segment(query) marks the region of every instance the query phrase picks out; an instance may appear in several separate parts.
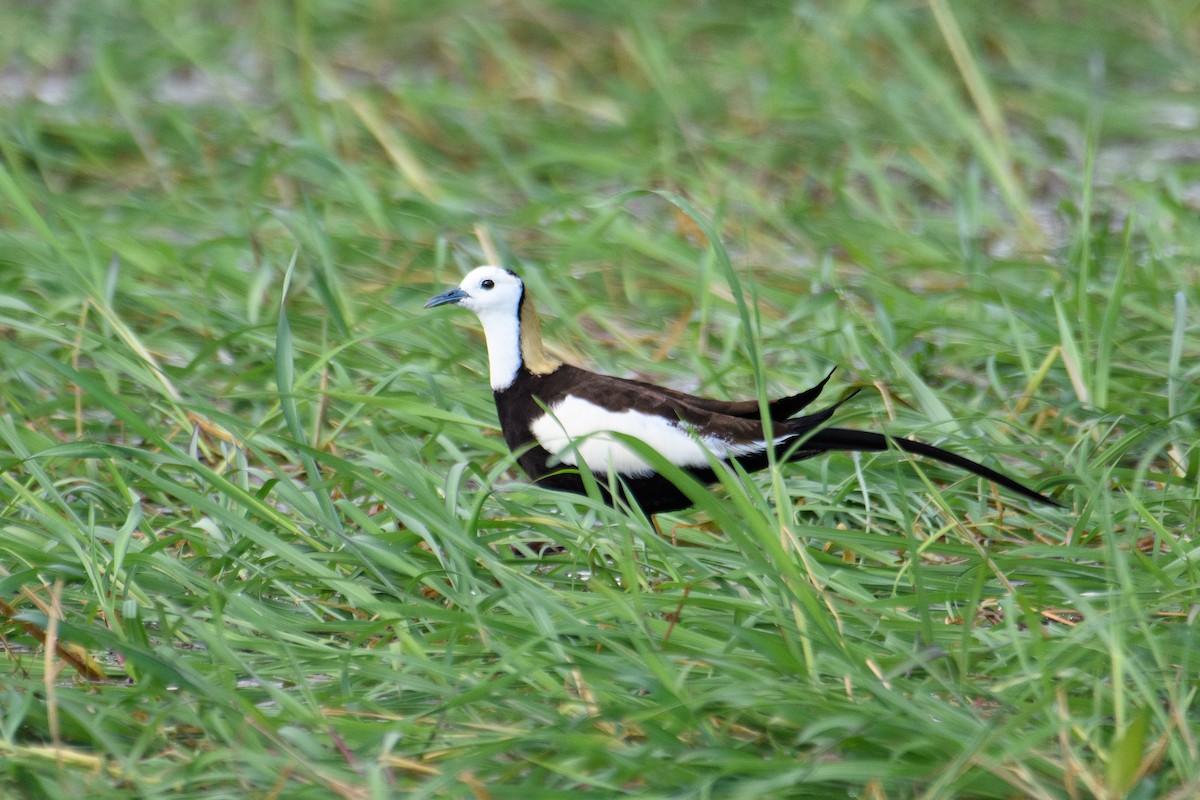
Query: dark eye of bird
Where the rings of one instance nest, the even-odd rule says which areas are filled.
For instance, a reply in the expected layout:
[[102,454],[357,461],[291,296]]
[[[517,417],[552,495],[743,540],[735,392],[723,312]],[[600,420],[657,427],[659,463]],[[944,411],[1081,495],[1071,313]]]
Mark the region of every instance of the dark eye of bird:
[[485,279],[480,284],[483,289],[488,290],[494,288],[495,284],[493,280],[489,279]]

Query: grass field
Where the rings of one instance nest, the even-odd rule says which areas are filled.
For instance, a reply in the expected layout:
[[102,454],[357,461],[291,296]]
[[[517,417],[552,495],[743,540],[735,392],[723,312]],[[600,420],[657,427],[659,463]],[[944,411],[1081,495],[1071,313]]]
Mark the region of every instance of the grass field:
[[[0,48],[0,796],[113,798],[682,797],[1143,799],[1200,797],[1200,252],[1200,9],[1187,2],[559,3],[217,2],[6,3]],[[1038,508],[955,471],[893,454],[829,456],[714,488],[688,513],[646,518],[526,485],[499,436],[480,332],[471,314],[420,306],[492,253],[524,275],[558,354],[577,363],[725,398],[801,390],[838,365],[830,395],[862,387],[841,421],[927,440],[1001,468],[1060,499],[1070,510]],[[539,541],[563,552],[530,558]]]

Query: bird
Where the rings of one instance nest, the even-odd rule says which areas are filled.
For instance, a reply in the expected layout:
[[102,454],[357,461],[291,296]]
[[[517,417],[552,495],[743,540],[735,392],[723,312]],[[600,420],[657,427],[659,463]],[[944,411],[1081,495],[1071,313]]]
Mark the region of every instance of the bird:
[[469,272],[458,286],[431,297],[423,306],[427,309],[453,304],[472,311],[483,325],[488,356],[490,382],[504,438],[524,472],[535,484],[584,495],[589,490],[579,467],[586,465],[609,504],[616,502],[610,486],[623,486],[627,497],[649,515],[685,509],[693,504],[679,487],[627,444],[625,437],[639,439],[676,467],[707,485],[719,481],[715,467],[735,463],[749,473],[769,466],[771,446],[782,460],[801,460],[834,451],[885,451],[893,447],[907,453],[928,457],[979,476],[1037,503],[1061,507],[1056,501],[991,468],[963,456],[920,441],[898,438],[875,432],[827,426],[835,411],[852,396],[812,413],[797,416],[817,400],[834,372],[808,390],[767,402],[770,442],[758,400],[730,401],[700,397],[644,381],[601,374],[562,362],[548,353],[542,339],[540,321],[523,280],[512,270],[497,266],[480,266]]

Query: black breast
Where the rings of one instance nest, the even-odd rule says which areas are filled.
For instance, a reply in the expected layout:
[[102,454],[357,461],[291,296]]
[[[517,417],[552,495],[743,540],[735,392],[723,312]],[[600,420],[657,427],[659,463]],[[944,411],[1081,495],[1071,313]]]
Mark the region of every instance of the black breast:
[[539,445],[531,429],[532,423],[546,413],[545,409],[565,398],[572,380],[579,369],[565,365],[546,375],[535,375],[522,366],[512,384],[503,390],[493,392],[503,434],[509,449],[518,454],[518,462],[529,477],[537,482],[552,473],[560,471],[561,467],[548,465],[552,455]]

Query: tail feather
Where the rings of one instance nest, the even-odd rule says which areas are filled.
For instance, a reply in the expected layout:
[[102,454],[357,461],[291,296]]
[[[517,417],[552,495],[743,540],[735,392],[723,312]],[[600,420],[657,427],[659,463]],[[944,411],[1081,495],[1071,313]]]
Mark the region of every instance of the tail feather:
[[1061,508],[1061,504],[1005,475],[968,458],[923,442],[890,437],[880,433],[840,428],[825,428],[816,431],[802,441],[799,452],[811,455],[813,451],[863,451],[872,452],[885,451],[893,446],[908,453],[928,457],[970,472],[1035,501]]
[[[854,389],[839,400],[820,410],[796,419],[786,420],[777,419],[774,421],[782,423],[784,430],[802,434],[828,421],[839,408],[857,395],[862,390]],[[857,431],[847,431],[853,433]]]
[[[836,366],[817,384],[809,389],[795,395],[780,398],[769,403],[769,412],[772,419],[777,420],[784,420],[794,416],[818,398],[836,370]],[[756,406],[748,416],[757,417],[759,412]]]

